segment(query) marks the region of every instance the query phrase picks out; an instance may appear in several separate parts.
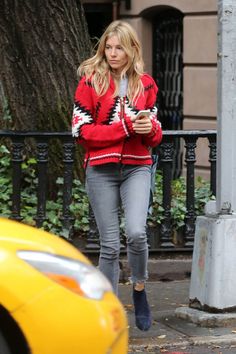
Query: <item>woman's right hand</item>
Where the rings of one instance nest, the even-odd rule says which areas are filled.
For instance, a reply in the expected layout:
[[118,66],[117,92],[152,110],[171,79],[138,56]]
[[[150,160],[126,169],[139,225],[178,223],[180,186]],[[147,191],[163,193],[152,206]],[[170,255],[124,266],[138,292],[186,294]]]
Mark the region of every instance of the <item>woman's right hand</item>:
[[152,124],[151,120],[148,116],[144,115],[146,116],[141,116],[135,119],[135,121],[133,123],[133,128],[135,132],[135,133],[140,134],[147,134],[151,132],[152,128]]

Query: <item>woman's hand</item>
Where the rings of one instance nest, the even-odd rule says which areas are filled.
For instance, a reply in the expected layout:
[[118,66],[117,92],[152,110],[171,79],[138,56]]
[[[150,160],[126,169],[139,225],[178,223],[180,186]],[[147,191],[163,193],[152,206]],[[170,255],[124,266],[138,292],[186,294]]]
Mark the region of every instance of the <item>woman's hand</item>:
[[135,132],[135,133],[140,134],[146,134],[150,133],[152,129],[152,125],[151,120],[148,116],[142,116],[138,118],[133,122],[133,128]]

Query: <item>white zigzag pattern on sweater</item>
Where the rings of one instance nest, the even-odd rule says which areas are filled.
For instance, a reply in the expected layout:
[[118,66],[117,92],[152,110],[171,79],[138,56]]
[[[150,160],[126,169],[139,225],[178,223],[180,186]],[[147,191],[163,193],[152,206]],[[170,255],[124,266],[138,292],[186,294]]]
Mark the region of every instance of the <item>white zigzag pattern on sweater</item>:
[[74,105],[73,115],[72,124],[72,136],[74,137],[78,137],[79,135],[80,128],[83,124],[90,123],[93,121],[92,117],[87,113],[86,113],[79,108],[78,106]]

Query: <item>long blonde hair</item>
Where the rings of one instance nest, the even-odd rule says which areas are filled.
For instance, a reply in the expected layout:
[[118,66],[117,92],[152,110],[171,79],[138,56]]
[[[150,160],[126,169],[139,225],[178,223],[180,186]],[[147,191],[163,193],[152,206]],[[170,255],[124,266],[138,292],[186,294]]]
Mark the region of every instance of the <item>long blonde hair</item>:
[[[106,60],[105,53],[105,48],[107,40],[111,37],[115,35],[117,36],[123,49],[127,56],[127,63],[121,73],[121,78],[127,75],[128,77],[128,85],[127,96],[132,104],[144,91],[143,85],[140,78],[144,71],[144,64],[142,56],[142,52],[140,42],[136,33],[132,27],[126,22],[118,20],[112,22],[107,28],[101,37],[98,43],[96,52],[94,56],[84,61],[80,66],[78,70],[79,76],[85,75],[87,79],[91,79],[93,87],[98,95],[101,96],[106,93],[109,86],[110,80],[111,70]],[[116,89],[114,95],[116,95],[118,91],[117,82],[116,84]]]

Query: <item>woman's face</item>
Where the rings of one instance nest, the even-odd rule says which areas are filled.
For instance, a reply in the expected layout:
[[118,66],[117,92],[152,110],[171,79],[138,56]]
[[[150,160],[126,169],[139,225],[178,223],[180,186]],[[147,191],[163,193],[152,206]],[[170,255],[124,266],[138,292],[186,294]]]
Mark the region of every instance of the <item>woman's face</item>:
[[119,40],[117,36],[115,35],[109,38],[106,42],[105,49],[105,55],[106,59],[112,70],[114,72],[117,74],[121,73],[122,70],[127,63],[128,61],[128,57],[121,45]]

